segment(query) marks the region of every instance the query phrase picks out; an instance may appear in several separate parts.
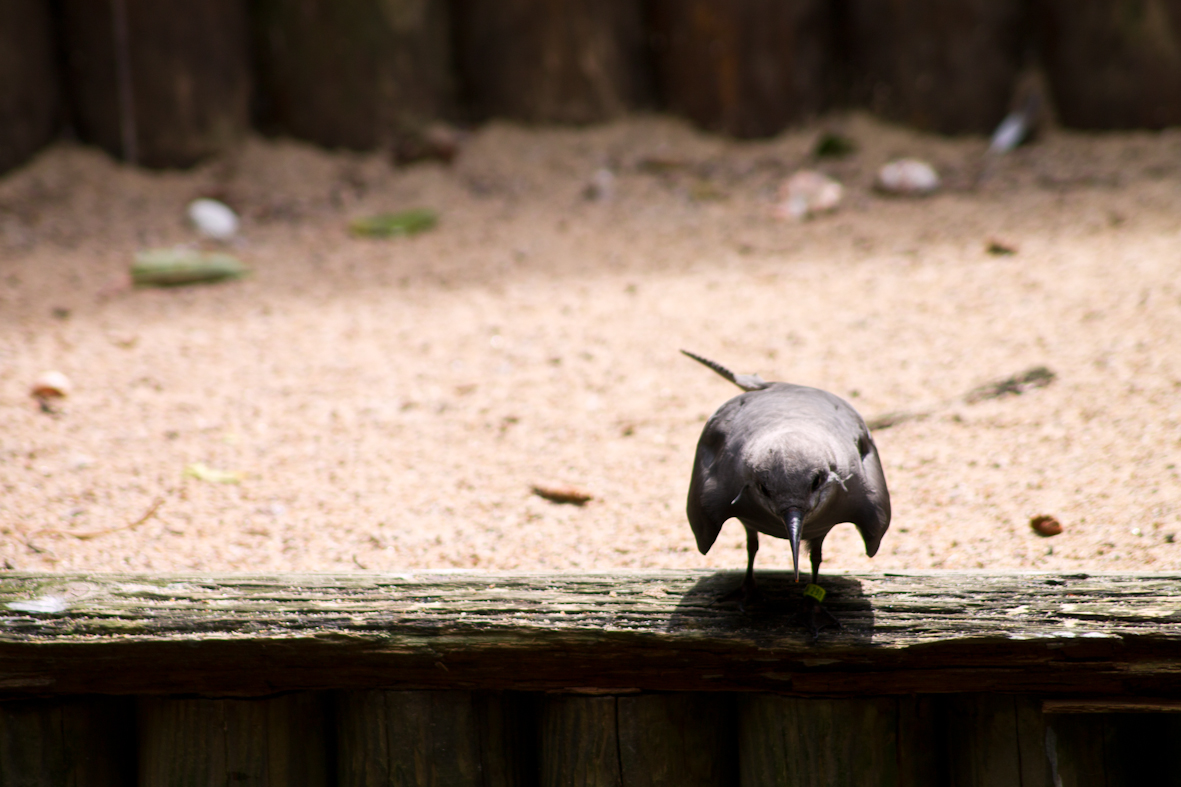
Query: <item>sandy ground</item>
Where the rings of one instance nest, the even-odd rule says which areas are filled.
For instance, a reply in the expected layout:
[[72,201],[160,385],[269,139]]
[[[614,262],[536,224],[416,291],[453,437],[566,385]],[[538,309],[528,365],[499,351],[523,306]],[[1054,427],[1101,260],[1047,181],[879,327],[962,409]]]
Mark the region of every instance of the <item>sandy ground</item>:
[[[720,140],[659,116],[585,130],[539,130],[494,124],[475,133],[456,163],[392,168],[381,156],[325,152],[287,141],[250,140],[231,156],[184,173],[149,173],[121,166],[93,150],[62,143],[0,181],[0,561],[20,570],[266,571],[443,568],[562,570],[744,565],[742,527],[732,520],[708,556],[697,554],[683,511],[689,471],[701,425],[737,389],[676,352],[687,347],[744,372],[821,387],[846,397],[864,416],[935,407],[933,415],[876,432],[893,500],[894,524],[871,562],[851,525],[836,528],[825,545],[827,571],[927,568],[1181,570],[1181,132],[1089,136],[1056,132],[985,169],[985,140],[929,138],[851,115],[755,144]],[[168,290],[126,288],[126,270],[136,249],[198,242],[181,217],[190,198],[219,195],[244,215],[244,238],[230,248],[256,272],[246,281]],[[840,212],[798,224],[770,216],[777,184],[803,164],[821,128],[840,127],[861,145],[855,157],[821,165],[849,188]],[[890,199],[869,189],[878,165],[905,153],[937,164],[947,188],[927,200]],[[380,241],[351,238],[348,218],[417,205],[440,210],[440,227],[419,237]],[[1050,386],[968,405],[961,396],[977,385],[1038,365],[1058,374]],[[49,368],[66,373],[75,387],[56,415],[43,413],[28,393],[33,379]],[[595,496],[583,507],[551,503],[530,493],[533,484],[573,484]],[[594,202],[582,195],[595,170],[615,172],[614,198]],[[194,462],[243,475],[239,484],[212,483],[182,476]],[[790,565],[786,543],[767,538],[759,566]],[[1066,532],[1041,539],[1028,524],[1039,513],[1058,517]],[[1017,250],[1006,257],[985,251],[993,240]]]

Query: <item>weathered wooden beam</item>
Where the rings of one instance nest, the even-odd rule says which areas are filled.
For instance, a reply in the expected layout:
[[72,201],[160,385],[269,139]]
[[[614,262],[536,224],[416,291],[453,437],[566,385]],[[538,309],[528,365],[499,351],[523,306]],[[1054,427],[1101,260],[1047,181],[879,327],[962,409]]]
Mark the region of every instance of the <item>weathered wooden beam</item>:
[[54,575],[6,573],[0,579],[0,690],[7,696],[38,694],[192,692],[252,695],[299,689],[421,688],[542,690],[592,688],[680,691],[769,691],[802,695],[848,695],[999,691],[1056,696],[1181,696],[1181,583],[1176,575],[1109,575],[913,573],[827,576],[828,605],[844,625],[811,644],[793,620],[801,589],[785,573],[763,572],[760,580],[769,600],[748,614],[717,598],[740,580],[735,572],[682,571],[629,574],[565,574],[425,573],[351,576]]

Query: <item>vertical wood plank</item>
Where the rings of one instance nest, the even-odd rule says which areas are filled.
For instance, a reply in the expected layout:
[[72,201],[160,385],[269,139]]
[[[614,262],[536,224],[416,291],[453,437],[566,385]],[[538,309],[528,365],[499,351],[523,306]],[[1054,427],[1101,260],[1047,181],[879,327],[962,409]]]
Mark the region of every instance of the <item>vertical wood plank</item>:
[[533,122],[588,123],[612,119],[647,102],[649,92],[641,0],[455,0],[456,56],[465,91],[477,117],[506,117]]
[[252,82],[245,0],[207,0],[197,3],[180,0],[121,0],[117,3],[88,0],[61,0],[60,17],[68,86],[75,125],[80,137],[128,161],[153,167],[185,167],[232,144],[248,130]]
[[231,783],[244,785],[291,785],[319,787],[328,783],[327,703],[321,695],[305,694],[253,700],[142,698],[139,703],[139,774],[141,787],[180,787]]
[[770,136],[823,110],[834,102],[832,75],[835,71],[833,3],[817,0],[651,0],[649,22],[658,91],[669,111],[687,117],[704,128],[743,137]]
[[0,784],[27,787],[43,785],[71,785],[75,787],[111,787],[133,783],[135,776],[135,716],[134,699],[115,697],[97,697],[60,700],[19,701],[0,704]]
[[623,695],[617,698],[618,731],[622,779],[626,787],[657,787],[661,785],[684,787],[736,787],[738,783],[737,720],[734,697],[726,694],[684,694]]
[[1022,0],[848,0],[842,32],[850,65],[853,100],[886,117],[921,129],[943,133],[989,133],[1008,111],[1025,45],[1027,3]]
[[930,695],[914,695],[898,697],[898,753],[899,787],[924,787],[948,782],[947,748],[944,698]]
[[374,787],[378,785],[440,787],[481,787],[483,773],[477,715],[471,693],[462,691],[373,691],[342,692],[338,698],[338,778],[342,787]]
[[46,0],[0,0],[0,77],[0,174],[19,165],[50,141],[60,122],[59,90],[50,2]]
[[1055,714],[1049,717],[1047,746],[1052,749],[1062,787],[1132,787],[1150,784],[1156,787],[1176,787],[1181,784],[1181,767],[1176,756],[1177,742],[1181,737],[1181,717],[1176,713],[1110,713]]
[[265,130],[282,132],[329,147],[344,147],[363,150],[394,146],[399,138],[452,113],[454,96],[449,3],[438,0],[253,0],[251,7],[258,82],[257,119]]
[[1162,128],[1181,124],[1181,4],[1173,0],[1041,0],[1037,1],[1040,62],[1044,65],[1056,110],[1064,126],[1087,129]]
[[740,766],[742,787],[772,787],[778,785],[799,785],[803,787],[878,786],[898,784],[897,701],[891,698],[843,699],[805,699],[772,695],[753,695],[740,700]]
[[950,697],[947,703],[947,735],[950,783],[959,787],[1047,787],[1051,782],[1044,745],[1045,737],[1039,710],[1030,699],[1011,695],[985,694],[967,694]]
[[552,695],[543,699],[540,722],[541,787],[622,787],[616,698],[612,696],[602,697],[566,695]]
[[539,761],[537,750],[537,703],[534,696],[515,692],[481,692],[473,696],[479,731],[480,753],[483,772],[483,787],[532,787],[537,784]]

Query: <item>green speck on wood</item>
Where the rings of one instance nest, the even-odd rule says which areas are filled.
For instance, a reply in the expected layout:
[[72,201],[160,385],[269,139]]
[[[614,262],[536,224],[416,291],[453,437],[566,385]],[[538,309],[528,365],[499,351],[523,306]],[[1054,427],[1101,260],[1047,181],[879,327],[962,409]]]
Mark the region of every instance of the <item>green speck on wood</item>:
[[178,286],[197,283],[207,283],[246,276],[251,271],[235,257],[222,253],[209,253],[188,249],[153,249],[136,253],[131,270],[132,282],[138,286]]
[[348,227],[354,236],[379,238],[418,234],[432,228],[437,224],[438,217],[434,209],[418,208],[392,213],[386,213],[354,219]]

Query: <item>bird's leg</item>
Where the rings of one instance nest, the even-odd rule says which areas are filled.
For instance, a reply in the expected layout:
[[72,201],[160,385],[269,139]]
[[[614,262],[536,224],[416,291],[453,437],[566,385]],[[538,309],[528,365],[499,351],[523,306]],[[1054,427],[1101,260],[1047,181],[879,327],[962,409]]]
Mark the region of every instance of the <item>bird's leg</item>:
[[746,573],[743,583],[740,587],[723,596],[721,600],[726,601],[738,600],[740,609],[745,612],[748,605],[762,601],[762,593],[758,588],[755,580],[753,567],[759,547],[758,533],[755,529],[747,527],[746,531],[747,535],[747,549],[748,561]]
[[838,619],[821,604],[826,592],[818,585],[819,569],[822,558],[822,539],[808,541],[812,572],[811,584],[804,591],[804,608],[796,617],[808,631],[813,642],[817,639],[821,630],[830,627],[840,629],[841,625]]

